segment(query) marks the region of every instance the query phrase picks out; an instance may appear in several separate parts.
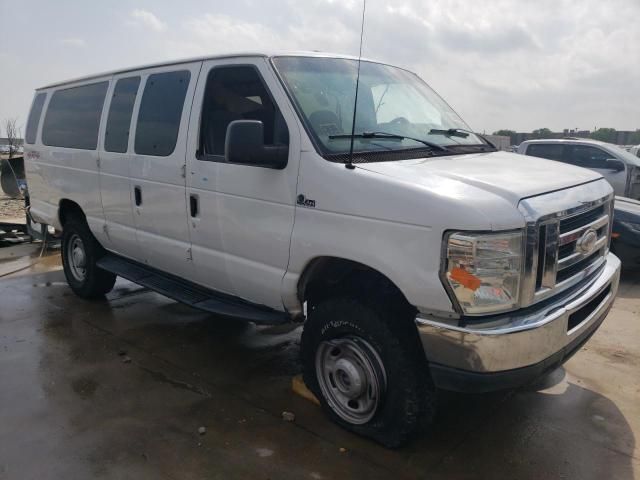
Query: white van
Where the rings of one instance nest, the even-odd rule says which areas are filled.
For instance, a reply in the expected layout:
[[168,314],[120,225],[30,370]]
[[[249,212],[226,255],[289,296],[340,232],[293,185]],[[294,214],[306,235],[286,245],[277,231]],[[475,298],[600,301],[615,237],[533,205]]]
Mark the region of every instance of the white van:
[[517,153],[554,160],[585,168],[591,169],[602,175],[613,187],[616,195],[640,200],[640,158],[633,154],[613,144],[588,139],[568,138],[552,139],[530,140],[522,142],[517,149]]
[[618,287],[620,261],[608,251],[614,191],[599,173],[532,157],[524,166],[513,153],[499,152],[479,135],[470,132],[462,119],[415,74],[383,63],[362,60],[355,125],[353,120],[358,62],[355,58],[314,54],[256,54],[210,57],[117,71],[37,89],[26,129],[26,164],[32,217],[63,231],[62,259],[69,286],[82,298],[98,297],[111,290],[117,274],[178,300],[225,317],[265,324],[305,321],[301,345],[304,379],[330,417],[341,425],[390,446],[398,446],[434,416],[437,388],[480,392],[520,385],[560,365],[594,333],[609,311]]

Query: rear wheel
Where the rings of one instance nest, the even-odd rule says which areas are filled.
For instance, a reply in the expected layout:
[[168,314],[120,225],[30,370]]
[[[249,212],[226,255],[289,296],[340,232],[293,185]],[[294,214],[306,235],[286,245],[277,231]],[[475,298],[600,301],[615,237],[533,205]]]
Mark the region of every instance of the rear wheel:
[[85,221],[72,217],[64,225],[62,243],[62,257],[64,270],[67,281],[74,292],[80,297],[89,299],[101,297],[112,289],[116,279],[116,275],[99,268],[96,263],[99,258],[104,255],[104,251],[91,232]]
[[415,340],[409,337],[400,329],[390,327],[390,323],[401,319],[395,318],[382,318],[390,314],[368,305],[364,302],[351,299],[330,299],[323,302],[311,310],[302,335],[302,357],[304,381],[319,399],[323,408],[335,422],[354,432],[371,438],[389,447],[399,447],[430,422],[435,412],[435,390],[428,374],[428,366],[423,354],[417,350]]

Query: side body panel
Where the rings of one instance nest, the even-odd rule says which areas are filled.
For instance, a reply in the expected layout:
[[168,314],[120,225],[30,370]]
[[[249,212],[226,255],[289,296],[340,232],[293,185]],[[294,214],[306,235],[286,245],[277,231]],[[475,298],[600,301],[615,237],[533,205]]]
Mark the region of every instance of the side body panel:
[[[196,197],[199,204],[198,215],[190,218],[189,224],[196,281],[201,284],[282,311],[281,283],[288,265],[291,236],[293,227],[300,152],[300,133],[296,117],[289,104],[286,96],[266,60],[257,57],[209,61],[204,63],[194,102],[187,155],[187,195]],[[212,68],[230,65],[252,65],[257,69],[284,118],[289,131],[289,158],[286,168],[278,170],[246,165],[230,164],[223,161],[204,161],[196,159],[201,109],[207,77]]]
[[197,63],[174,65],[151,69],[140,72],[142,78],[139,97],[134,107],[131,137],[135,145],[140,106],[144,97],[144,90],[150,75],[166,72],[185,71],[190,72],[175,148],[169,156],[157,156],[137,154],[134,147],[130,156],[129,169],[134,198],[136,187],[139,191],[141,200],[140,205],[133,204],[133,213],[140,255],[138,260],[156,268],[193,281],[193,264],[189,260],[190,245],[185,184],[185,151],[189,118],[193,96],[201,64]]
[[[130,154],[133,150],[133,136],[129,135],[128,150],[123,153],[105,151],[105,131],[114,93],[118,80],[139,76],[135,73],[128,73],[114,76],[107,94],[107,100],[102,118],[102,123],[105,127],[99,141],[100,157],[100,188],[106,226],[108,234],[102,246],[126,257],[136,259],[140,258],[133,211],[133,192],[130,176]],[[141,90],[139,84],[134,108],[140,102]],[[133,120],[133,116],[129,126],[131,132]]]
[[[99,151],[43,145],[42,131],[53,93],[57,90],[65,89],[89,83],[109,81],[111,76],[94,78],[89,82],[73,83],[47,91],[47,96],[34,145],[25,145],[25,163],[27,179],[30,195],[32,214],[37,221],[51,225],[58,230],[62,228],[58,214],[61,199],[68,199],[78,204],[85,213],[89,227],[100,242],[108,241],[103,229],[104,219],[100,195],[99,162]],[[101,123],[98,138],[102,136],[103,127]]]

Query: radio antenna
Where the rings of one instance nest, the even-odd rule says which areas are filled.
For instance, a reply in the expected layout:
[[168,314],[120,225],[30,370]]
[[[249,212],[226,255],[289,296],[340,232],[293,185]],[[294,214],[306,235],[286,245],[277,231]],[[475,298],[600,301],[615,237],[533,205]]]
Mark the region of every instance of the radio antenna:
[[350,142],[349,156],[346,165],[345,165],[347,169],[353,169],[355,168],[352,162],[353,158],[354,141],[357,107],[360,72],[362,52],[364,25],[366,6],[366,0],[363,0],[363,4],[361,26],[361,30],[359,52],[357,68],[356,86],[354,106]]

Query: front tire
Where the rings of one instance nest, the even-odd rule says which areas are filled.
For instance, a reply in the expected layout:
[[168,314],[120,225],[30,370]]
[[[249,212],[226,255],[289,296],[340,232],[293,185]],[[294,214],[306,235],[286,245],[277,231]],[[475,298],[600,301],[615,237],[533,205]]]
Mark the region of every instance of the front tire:
[[435,390],[429,376],[427,363],[423,353],[416,348],[415,338],[410,338],[403,328],[391,328],[392,322],[402,320],[398,318],[382,318],[392,314],[381,309],[372,307],[365,302],[347,298],[325,300],[311,310],[302,334],[301,351],[304,381],[312,392],[318,397],[325,412],[338,424],[349,430],[372,439],[388,447],[395,448],[401,446],[431,421],[435,412]]
[[92,299],[102,297],[112,289],[115,283],[116,275],[99,268],[96,263],[100,257],[104,255],[104,251],[91,232],[85,221],[72,217],[64,224],[62,242],[62,257],[64,272],[69,285],[76,295],[86,299]]

